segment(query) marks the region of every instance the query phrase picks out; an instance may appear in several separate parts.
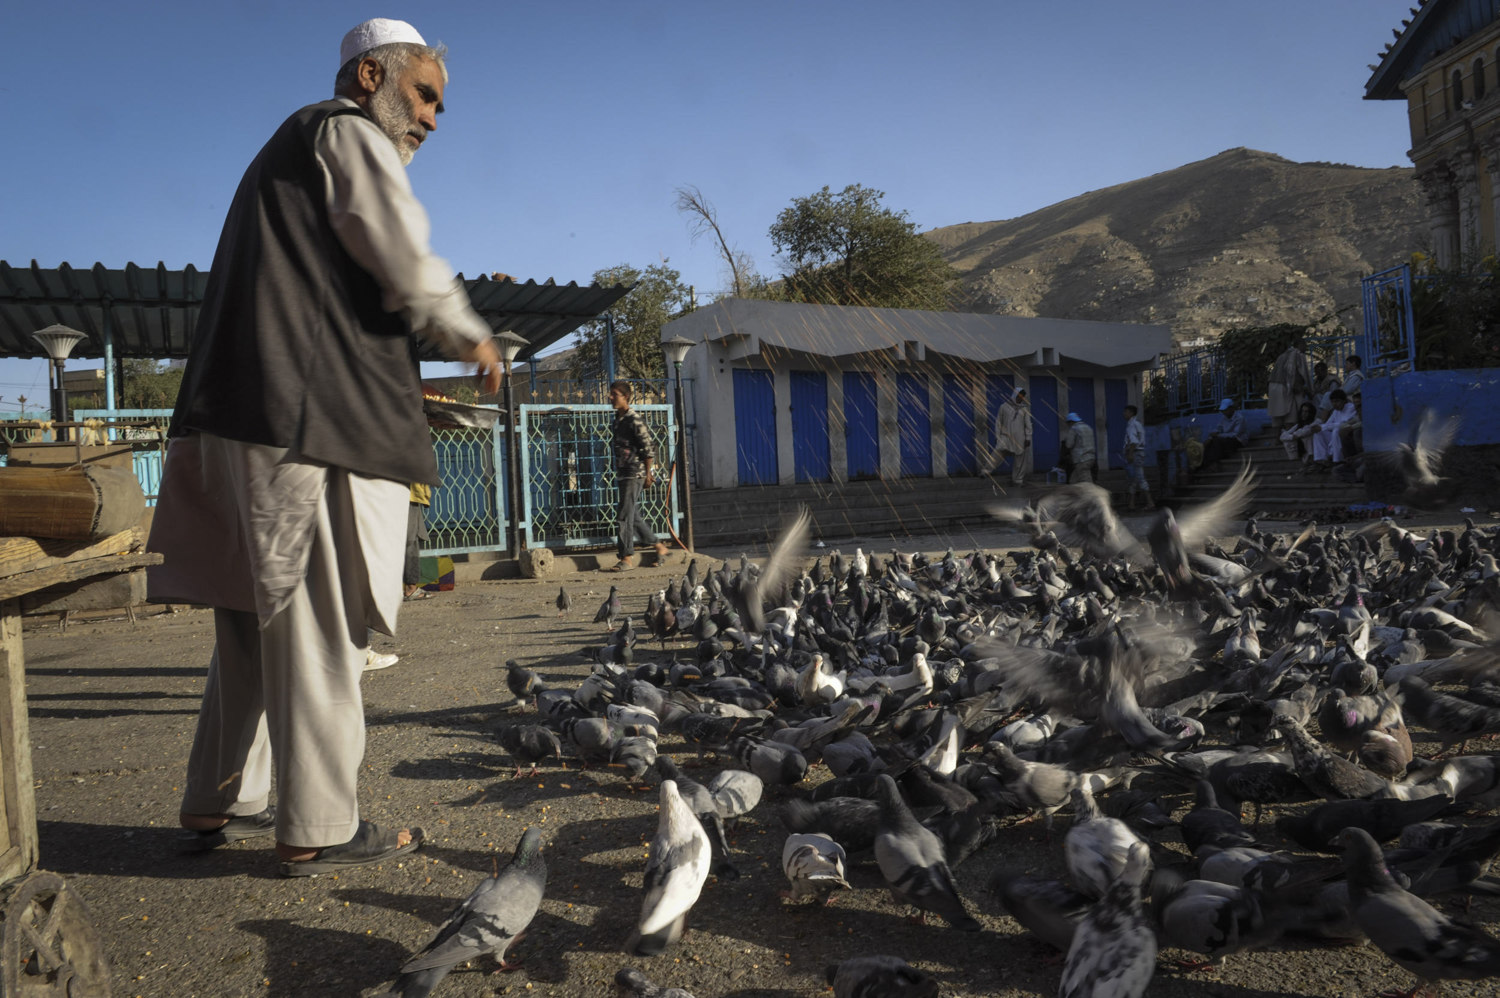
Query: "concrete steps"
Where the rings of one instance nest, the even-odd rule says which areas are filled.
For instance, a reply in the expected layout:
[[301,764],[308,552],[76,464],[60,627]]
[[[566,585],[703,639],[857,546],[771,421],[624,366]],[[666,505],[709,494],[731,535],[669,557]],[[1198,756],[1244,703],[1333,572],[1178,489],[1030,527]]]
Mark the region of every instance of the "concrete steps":
[[1310,472],[1302,462],[1287,458],[1279,440],[1268,432],[1250,440],[1234,460],[1223,462],[1217,470],[1194,473],[1189,482],[1175,489],[1171,498],[1187,502],[1207,500],[1227,489],[1237,477],[1241,461],[1248,459],[1256,475],[1256,484],[1252,508],[1270,513],[1315,515],[1333,513],[1348,513],[1350,509],[1372,501],[1364,483],[1343,480],[1331,472]]

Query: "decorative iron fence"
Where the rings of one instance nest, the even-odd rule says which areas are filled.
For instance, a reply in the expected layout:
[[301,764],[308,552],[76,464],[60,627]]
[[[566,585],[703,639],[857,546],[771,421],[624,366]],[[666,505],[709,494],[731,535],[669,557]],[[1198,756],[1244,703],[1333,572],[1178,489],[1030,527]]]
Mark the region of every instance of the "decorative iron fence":
[[[615,511],[619,494],[610,447],[612,411],[608,405],[524,406],[519,406],[525,504],[523,528],[528,547],[606,546],[616,535]],[[678,525],[677,493],[666,471],[677,463],[674,406],[661,404],[633,405],[643,417],[656,445],[660,475],[653,486],[642,491],[640,511],[659,536],[664,537]]]
[[[618,489],[610,448],[612,411],[608,404],[552,406],[518,405],[523,504],[520,526],[527,547],[604,547],[614,543]],[[451,555],[508,550],[512,515],[506,486],[511,472],[506,461],[507,422],[502,418],[493,428],[433,429],[432,438],[442,485],[434,489],[426,520],[429,536],[423,553]],[[55,429],[50,422],[27,420],[0,422],[0,443],[51,441],[59,430],[83,444],[129,443],[133,466],[149,504],[154,505],[159,489],[166,447],[165,432],[172,410],[79,410],[79,420]],[[674,405],[646,404],[633,407],[642,414],[657,446],[661,478],[641,495],[641,512],[660,538],[681,529],[676,490],[667,472],[676,464],[677,437]]]
[[[1216,411],[1223,398],[1234,398],[1242,408],[1259,408],[1266,404],[1266,385],[1271,365],[1269,360],[1262,371],[1232,370],[1220,345],[1211,344],[1164,356],[1156,368],[1145,373],[1143,389],[1148,411],[1169,417]],[[1352,353],[1367,356],[1366,335],[1347,333],[1307,337],[1307,355],[1310,362],[1322,360],[1341,381],[1344,376],[1344,359]],[[1366,371],[1372,365],[1366,360]]]

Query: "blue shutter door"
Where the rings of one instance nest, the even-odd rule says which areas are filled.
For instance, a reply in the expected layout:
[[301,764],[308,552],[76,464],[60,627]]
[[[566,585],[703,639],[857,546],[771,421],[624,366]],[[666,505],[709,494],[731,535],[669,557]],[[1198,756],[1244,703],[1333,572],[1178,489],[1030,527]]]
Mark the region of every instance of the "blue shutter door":
[[897,380],[899,441],[900,445],[901,473],[903,477],[931,476],[932,472],[930,409],[926,375],[900,374]]
[[880,469],[879,428],[876,383],[873,373],[845,372],[843,376],[847,472],[849,480],[878,478]]
[[828,395],[826,375],[820,371],[791,371],[789,381],[795,482],[826,482],[830,480]]
[[743,485],[774,484],[778,483],[774,380],[773,372],[734,369],[734,400],[736,420],[737,462],[738,484]]
[[1124,468],[1124,440],[1126,419],[1122,411],[1129,400],[1126,379],[1105,379],[1104,385],[1108,425],[1108,459],[1107,464],[1101,461],[1101,467]]
[[950,374],[944,376],[944,423],[947,446],[947,474],[973,474],[977,472],[976,439],[973,398],[970,388],[971,383],[969,379]]
[[1047,373],[1030,378],[1029,393],[1033,418],[1033,466],[1038,473],[1045,473],[1056,465],[1060,454],[1060,430],[1063,414],[1058,412],[1058,392],[1056,379]]

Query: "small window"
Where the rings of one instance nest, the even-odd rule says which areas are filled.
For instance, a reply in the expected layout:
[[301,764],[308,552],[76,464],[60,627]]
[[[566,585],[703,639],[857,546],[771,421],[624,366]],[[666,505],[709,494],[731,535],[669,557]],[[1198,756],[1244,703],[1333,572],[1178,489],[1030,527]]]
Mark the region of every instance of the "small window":
[[1482,57],[1477,57],[1473,63],[1471,75],[1473,98],[1476,102],[1483,98],[1486,92],[1485,65]]
[[1452,107],[1455,112],[1461,110],[1464,102],[1464,97],[1462,75],[1461,69],[1454,69],[1451,76]]

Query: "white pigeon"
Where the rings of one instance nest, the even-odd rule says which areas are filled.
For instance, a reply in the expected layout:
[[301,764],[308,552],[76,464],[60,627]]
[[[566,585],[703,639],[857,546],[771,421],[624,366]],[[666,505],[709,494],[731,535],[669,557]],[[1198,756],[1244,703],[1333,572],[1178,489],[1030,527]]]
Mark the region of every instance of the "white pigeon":
[[1124,871],[1079,925],[1069,949],[1059,988],[1059,998],[1141,998],[1154,973],[1157,948],[1156,936],[1142,909],[1141,887],[1150,869],[1149,849],[1143,842],[1132,847]]
[[644,880],[645,895],[637,928],[625,945],[626,952],[639,956],[658,955],[679,938],[688,912],[696,902],[709,873],[711,861],[710,843],[701,823],[681,797],[673,780],[664,780],[660,787],[660,812],[657,832],[650,844]]
[[1071,791],[1076,820],[1066,834],[1064,844],[1065,860],[1073,886],[1080,891],[1096,898],[1102,897],[1123,873],[1133,848],[1141,843],[1141,839],[1121,820],[1103,816],[1089,791],[1081,786]]
[[823,833],[793,833],[787,837],[782,854],[783,871],[791,885],[791,891],[785,896],[795,901],[802,901],[814,896],[822,896],[825,905],[832,903],[832,892],[835,888],[852,889],[845,877],[845,850],[830,836]]

